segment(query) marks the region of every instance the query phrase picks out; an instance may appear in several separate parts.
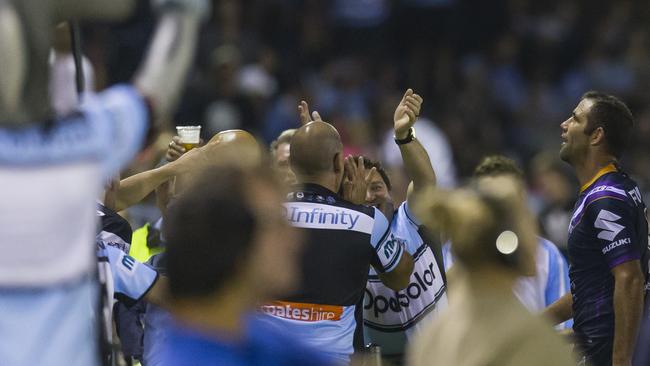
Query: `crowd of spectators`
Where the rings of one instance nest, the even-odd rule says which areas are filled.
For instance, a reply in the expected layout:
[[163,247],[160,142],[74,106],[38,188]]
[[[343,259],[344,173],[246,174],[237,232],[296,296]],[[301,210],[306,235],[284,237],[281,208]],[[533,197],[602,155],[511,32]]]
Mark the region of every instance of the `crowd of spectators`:
[[[557,219],[552,213],[570,211],[576,186],[556,156],[561,141],[559,124],[569,116],[576,100],[586,91],[594,89],[618,95],[629,104],[637,119],[636,134],[623,164],[647,194],[650,189],[650,172],[643,166],[650,134],[650,82],[649,8],[644,0],[601,1],[567,0],[534,1],[530,0],[327,0],[215,0],[211,20],[204,27],[193,71],[174,123],[181,125],[202,124],[204,138],[224,129],[244,128],[270,143],[282,130],[298,126],[296,108],[301,98],[307,98],[322,115],[340,130],[347,150],[387,160],[381,147],[391,126],[393,107],[407,84],[420,92],[426,102],[422,113],[447,137],[455,169],[441,175],[441,183],[449,185],[468,176],[480,158],[487,154],[502,153],[514,158],[526,168],[537,211],[548,224],[563,227],[567,219]],[[96,68],[97,87],[128,79],[135,70],[154,24],[144,5],[137,15],[120,26],[95,26],[85,29],[84,50]],[[562,230],[545,228],[559,233],[553,239],[561,244]],[[431,156],[437,168],[443,163]]]

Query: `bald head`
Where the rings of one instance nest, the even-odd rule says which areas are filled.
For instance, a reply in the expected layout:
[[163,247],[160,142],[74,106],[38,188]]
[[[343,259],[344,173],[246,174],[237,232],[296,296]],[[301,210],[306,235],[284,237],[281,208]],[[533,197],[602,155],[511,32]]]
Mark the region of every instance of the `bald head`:
[[207,170],[218,169],[224,166],[234,165],[239,168],[248,169],[254,169],[262,165],[262,150],[254,137],[248,132],[241,130],[228,130],[217,134],[205,145],[199,148],[192,149],[173,163],[182,165],[182,174],[176,176],[176,185],[175,189],[178,194],[191,185],[193,181]]
[[255,137],[248,132],[243,130],[227,130],[219,133],[212,137],[206,145],[200,149],[205,149],[207,159],[213,162],[224,161],[237,164],[237,165],[256,166],[261,163],[262,155],[262,151]]
[[308,176],[316,176],[325,173],[333,172],[335,168],[335,161],[337,154],[341,155],[343,147],[339,133],[333,126],[328,123],[320,121],[314,121],[303,126],[296,131],[291,141],[290,150],[290,162],[291,168],[297,175]]

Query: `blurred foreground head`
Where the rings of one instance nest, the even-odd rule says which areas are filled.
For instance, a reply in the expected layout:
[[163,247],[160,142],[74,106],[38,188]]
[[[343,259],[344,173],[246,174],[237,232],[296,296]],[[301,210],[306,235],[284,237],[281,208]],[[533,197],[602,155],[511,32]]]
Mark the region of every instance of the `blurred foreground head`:
[[219,163],[220,162],[230,161],[238,165],[250,167],[261,164],[262,156],[262,151],[259,144],[253,135],[246,131],[235,129],[220,132],[213,136],[202,149],[205,150],[206,155],[211,161]]
[[179,194],[185,190],[204,172],[208,170],[219,170],[225,166],[234,165],[248,169],[254,169],[262,166],[263,154],[260,146],[254,137],[249,133],[243,130],[227,130],[219,133],[212,137],[206,145],[191,150],[173,163],[184,165],[186,174],[177,177],[175,190]]
[[535,222],[521,194],[521,182],[510,176],[506,175],[477,179],[471,188],[448,191],[431,188],[418,199],[415,210],[425,225],[447,234],[453,242],[452,249],[457,259],[470,274],[488,268],[510,270],[514,276],[535,274],[534,253],[537,244]]
[[297,285],[299,242],[298,234],[289,225],[283,214],[281,189],[270,170],[265,168],[249,169],[229,164],[221,167],[218,171],[210,170],[204,172],[170,205],[165,221],[165,235],[168,246],[168,270],[171,295],[174,301],[184,303],[195,301],[218,301],[228,295],[249,297],[250,306],[255,301],[283,295]]
[[48,59],[51,46],[54,26],[60,22],[73,19],[116,20],[122,19],[131,13],[136,0],[0,0],[0,63],[3,69],[0,75],[0,125],[12,124],[16,125],[28,122],[39,121],[49,118],[51,112],[48,92],[49,74]]

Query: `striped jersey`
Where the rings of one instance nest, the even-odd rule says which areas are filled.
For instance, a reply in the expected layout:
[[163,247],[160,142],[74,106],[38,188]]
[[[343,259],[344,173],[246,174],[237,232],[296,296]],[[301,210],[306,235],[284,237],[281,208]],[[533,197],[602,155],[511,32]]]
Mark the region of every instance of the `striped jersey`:
[[599,172],[593,180],[582,187],[574,209],[569,228],[568,250],[569,254],[571,287],[573,300],[574,330],[578,345],[583,352],[588,365],[611,364],[614,333],[614,278],[611,271],[615,266],[638,259],[642,270],[648,279],[648,263],[650,258],[648,248],[648,229],[646,217],[646,207],[643,201],[637,184],[611,164]]
[[135,156],[144,141],[148,128],[149,113],[145,101],[136,89],[130,86],[114,86],[101,93],[87,97],[78,112],[67,117],[40,124],[16,128],[0,127],[0,202],[0,253],[0,287],[40,287],[74,282],[94,271],[93,246],[97,220],[95,199],[103,192],[103,185]]
[[304,231],[306,237],[302,260],[301,287],[296,293],[278,301],[262,305],[262,311],[269,315],[268,319],[305,343],[346,363],[352,353],[356,327],[361,324],[361,313],[357,307],[361,303],[368,277],[368,269],[370,265],[379,273],[392,271],[398,264],[403,253],[403,248],[390,232],[388,222],[384,215],[375,208],[357,205],[347,202],[336,194],[319,185],[307,184],[297,188],[288,195],[288,200],[285,204],[286,216],[291,225]]
[[420,224],[409,209],[408,202],[403,202],[393,216],[391,223],[391,233],[398,242],[413,256],[414,266],[409,285],[402,290],[396,291],[389,288],[381,282],[375,270],[371,269],[363,304],[365,333],[371,342],[381,346],[383,355],[399,355],[404,353],[406,342],[414,336],[420,328],[431,322],[439,313],[447,307],[446,285],[432,249],[422,236],[420,230]]

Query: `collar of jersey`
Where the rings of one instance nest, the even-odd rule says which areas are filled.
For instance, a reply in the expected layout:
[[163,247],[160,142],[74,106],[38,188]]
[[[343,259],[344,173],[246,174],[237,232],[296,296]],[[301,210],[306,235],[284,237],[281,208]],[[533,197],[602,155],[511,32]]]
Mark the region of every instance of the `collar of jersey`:
[[580,193],[582,193],[588,188],[596,182],[599,178],[608,173],[617,171],[617,169],[614,163],[609,163],[609,164],[599,170],[593,178],[582,186],[580,189]]
[[324,195],[328,195],[337,198],[339,197],[337,193],[333,192],[326,188],[320,185],[312,183],[303,183],[294,185],[292,191],[296,192],[300,191],[314,193]]

